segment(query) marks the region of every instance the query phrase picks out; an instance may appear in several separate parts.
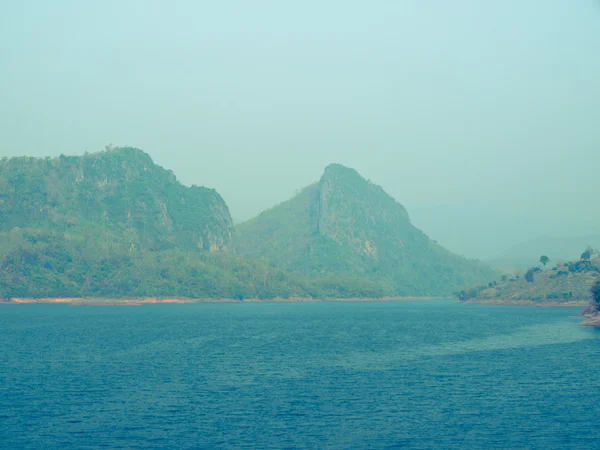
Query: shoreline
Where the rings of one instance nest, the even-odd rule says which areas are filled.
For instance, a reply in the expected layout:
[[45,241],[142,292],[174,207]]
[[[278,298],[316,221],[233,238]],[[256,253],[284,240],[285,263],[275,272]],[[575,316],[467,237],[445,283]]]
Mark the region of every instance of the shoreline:
[[583,322],[578,325],[582,326],[600,328],[600,313],[585,313],[581,315],[586,318]]
[[589,300],[573,300],[565,302],[547,301],[542,302],[530,300],[513,300],[491,299],[471,299],[459,303],[466,304],[482,305],[505,306],[523,306],[546,307],[574,307],[583,308],[589,305]]
[[[126,298],[62,298],[58,297],[44,298],[20,298],[0,299],[0,305],[26,305],[45,304],[79,306],[134,306],[176,304],[221,303],[241,304],[254,303],[316,303],[355,302],[359,303],[399,301],[422,301],[451,300],[451,297],[424,296],[395,296],[393,297],[371,298],[310,298],[300,297],[263,299],[255,298],[239,300],[228,298],[191,298],[169,297],[162,298],[154,297]],[[493,299],[481,300],[471,299],[464,302],[456,301],[456,303],[462,304],[496,306],[530,306],[546,308],[550,307],[569,308],[579,308],[588,306],[589,302],[584,300],[565,302],[549,302],[541,303],[529,300],[503,300]],[[600,328],[600,314],[579,314],[586,319],[577,325],[580,326]]]
[[421,301],[448,300],[450,297],[419,296],[398,296],[396,297],[368,298],[322,298],[324,299],[301,297],[283,298],[263,299],[255,298],[239,300],[228,298],[190,298],[168,297],[163,298],[155,297],[127,298],[61,298],[57,297],[39,298],[13,298],[0,300],[0,305],[56,304],[79,306],[138,306],[154,304],[183,304],[206,303],[234,303],[238,304],[251,303],[310,303],[333,302],[376,302],[399,301]]

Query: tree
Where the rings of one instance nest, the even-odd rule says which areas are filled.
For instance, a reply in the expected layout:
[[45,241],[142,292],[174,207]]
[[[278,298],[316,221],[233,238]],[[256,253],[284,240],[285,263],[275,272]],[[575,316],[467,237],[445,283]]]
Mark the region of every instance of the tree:
[[540,272],[540,269],[536,267],[534,267],[527,270],[524,276],[525,280],[530,283],[534,282],[534,275],[536,272]]
[[505,274],[501,276],[501,281],[505,283],[506,281],[507,283],[508,278],[509,277]]
[[591,291],[593,299],[593,303],[596,309],[600,309],[600,280],[597,280],[593,286],[592,285]]
[[548,256],[544,255],[543,254],[540,258],[540,262],[545,266],[549,261],[550,260]]
[[592,256],[595,252],[593,248],[588,246],[588,247],[581,255],[581,259],[584,260],[590,260]]

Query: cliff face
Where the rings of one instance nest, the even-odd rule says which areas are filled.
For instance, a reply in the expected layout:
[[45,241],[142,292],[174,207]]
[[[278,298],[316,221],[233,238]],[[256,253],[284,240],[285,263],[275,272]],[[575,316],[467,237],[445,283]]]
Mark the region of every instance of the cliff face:
[[[348,248],[355,254],[360,254],[371,260],[376,261],[383,257],[382,250],[391,239],[406,235],[406,231],[411,227],[408,214],[403,206],[398,203],[381,188],[363,179],[356,171],[344,167],[338,164],[332,164],[326,168],[317,188],[319,210],[317,218],[318,222],[318,233],[331,239],[340,245]],[[381,236],[386,227],[392,227],[396,236]]]
[[173,173],[155,164],[147,153],[133,148],[120,148],[82,156],[63,156],[56,158],[3,158],[0,164],[0,231],[9,231],[15,228],[33,228],[74,233],[116,235],[129,241],[131,245],[157,249],[176,247],[217,251],[227,249],[231,239],[232,221],[226,204],[215,190],[197,186],[185,187],[179,183]]
[[476,261],[469,261],[445,250],[412,225],[406,209],[382,189],[361,177],[356,171],[337,164],[332,164],[326,168],[319,182],[307,187],[297,196],[236,227],[235,249],[239,255],[264,260],[291,271],[314,278],[333,275],[348,276],[377,283],[387,295],[445,295],[472,282],[490,281],[498,274]]

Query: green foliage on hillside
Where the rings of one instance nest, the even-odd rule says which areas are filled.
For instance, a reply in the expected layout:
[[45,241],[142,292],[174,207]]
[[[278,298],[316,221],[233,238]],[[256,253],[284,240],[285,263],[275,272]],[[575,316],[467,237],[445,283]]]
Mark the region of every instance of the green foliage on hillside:
[[194,186],[190,188],[181,185],[172,173],[155,164],[147,154],[135,148],[119,148],[81,156],[61,156],[57,158],[36,158],[20,157],[0,160],[0,231],[11,231],[15,226],[98,236],[110,234],[119,235],[132,245],[158,250],[178,248],[194,248],[220,250],[229,246],[232,224],[228,209],[221,197],[212,189]]
[[542,270],[538,267],[532,267],[527,270],[524,276],[524,278],[527,282],[532,283],[535,281],[535,274],[541,271]]
[[240,299],[257,297],[263,298],[298,296],[313,296],[317,294],[312,285],[279,270],[256,262],[245,261],[222,254],[176,249],[153,251],[145,249],[132,249],[126,241],[119,241],[113,235],[109,241],[91,239],[87,236],[27,229],[16,229],[8,233],[0,233],[0,240],[5,244],[0,254],[0,298],[23,297],[147,297],[233,298]]
[[231,218],[223,200],[214,190],[201,187],[186,187],[180,184],[172,173],[154,164],[147,154],[134,148],[119,148],[79,157],[39,158],[5,158],[0,161],[0,297],[116,297],[139,296],[225,297],[229,298],[311,296],[319,294],[311,284],[267,265],[228,256],[219,252],[228,250],[232,229]]
[[479,262],[467,260],[451,253],[435,243],[411,224],[406,210],[380,187],[365,180],[355,171],[336,164],[327,167],[320,181],[306,188],[293,198],[236,227],[234,248],[237,255],[264,261],[314,280],[341,276],[372,283],[385,295],[445,295],[460,287],[499,275]]
[[[561,263],[549,269],[543,270],[539,267],[531,267],[522,279],[503,277],[502,282],[493,286],[485,285],[471,286],[460,291],[455,294],[459,300],[484,301],[534,301],[542,304],[549,301],[553,302],[578,301],[592,301],[592,287],[600,284],[600,260],[580,259],[580,260]],[[592,255],[582,255],[588,258]]]
[[591,289],[592,299],[591,305],[595,311],[600,311],[600,279],[594,283]]
[[215,190],[199,187],[186,187],[180,184],[172,173],[154,164],[149,156],[139,149],[119,148],[78,157],[40,158],[5,158],[0,161],[0,298],[25,297],[172,297],[211,298],[338,297],[381,297],[385,292],[379,285],[344,274],[322,277],[311,282],[259,261],[247,260],[228,254],[233,226],[227,207]]

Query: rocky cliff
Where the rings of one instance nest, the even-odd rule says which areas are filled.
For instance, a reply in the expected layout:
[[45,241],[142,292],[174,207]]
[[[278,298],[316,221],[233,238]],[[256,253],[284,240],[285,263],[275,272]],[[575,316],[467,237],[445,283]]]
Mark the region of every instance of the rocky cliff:
[[490,280],[498,276],[493,270],[476,261],[471,261],[451,253],[437,244],[412,224],[405,208],[380,187],[366,180],[354,170],[338,164],[332,164],[326,168],[320,180],[289,200],[236,227],[235,250],[238,255],[266,261],[293,272],[316,279],[320,277],[342,276],[369,281],[378,285],[386,295],[447,295],[473,282]]

